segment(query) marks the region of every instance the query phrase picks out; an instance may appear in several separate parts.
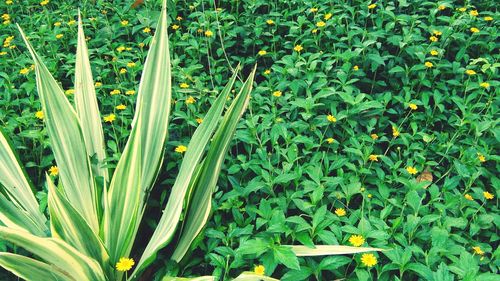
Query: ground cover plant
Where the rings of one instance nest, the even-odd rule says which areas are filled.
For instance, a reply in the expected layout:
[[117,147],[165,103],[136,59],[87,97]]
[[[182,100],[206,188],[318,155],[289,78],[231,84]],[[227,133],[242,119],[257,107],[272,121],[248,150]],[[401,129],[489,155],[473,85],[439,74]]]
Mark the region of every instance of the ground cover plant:
[[[169,30],[173,85],[169,132],[163,169],[151,194],[140,231],[146,238],[151,236],[162,214],[191,137],[238,64],[245,65],[239,86],[253,64],[258,63],[255,85],[246,114],[239,123],[212,200],[212,215],[207,226],[192,244],[189,258],[181,264],[169,261],[172,247],[160,252],[145,278],[160,280],[164,275],[189,276],[214,275],[220,280],[226,280],[247,270],[286,280],[333,280],[341,277],[350,280],[495,280],[498,269],[498,123],[498,13],[494,1],[417,1],[185,1],[169,2]],[[115,169],[128,139],[135,110],[139,81],[159,16],[160,4],[156,1],[83,1],[2,1],[0,5],[2,17],[0,28],[0,119],[3,132],[8,136],[33,182],[41,213],[47,213],[46,171],[54,182],[60,179],[48,137],[48,131],[37,95],[33,62],[14,23],[19,23],[28,34],[31,42],[71,102],[76,102],[74,85],[77,39],[77,6],[81,9],[98,103],[103,116],[107,168]],[[377,247],[388,250],[376,253],[323,257],[296,257],[283,244],[304,245],[321,244]],[[0,250],[12,250],[13,245],[1,239]],[[133,246],[144,250],[148,239]],[[16,280],[6,272],[0,278]]]

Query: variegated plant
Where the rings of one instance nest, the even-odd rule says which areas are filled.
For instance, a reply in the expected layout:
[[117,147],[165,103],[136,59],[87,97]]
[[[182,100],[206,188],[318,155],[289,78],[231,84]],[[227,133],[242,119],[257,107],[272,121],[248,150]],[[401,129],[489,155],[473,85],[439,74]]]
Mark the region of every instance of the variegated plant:
[[[159,223],[131,274],[126,276],[113,266],[122,258],[130,256],[150,191],[161,168],[167,132],[171,98],[171,76],[168,39],[166,6],[164,1],[160,19],[148,53],[139,87],[135,114],[129,139],[114,171],[109,170],[103,163],[106,158],[103,133],[81,19],[78,24],[78,40],[75,79],[75,107],[71,104],[19,27],[24,40],[35,62],[37,88],[53,153],[60,171],[60,181],[57,187],[47,175],[49,222],[41,211],[32,191],[33,187],[4,133],[0,132],[0,222],[0,238],[25,249],[36,258],[0,251],[0,265],[20,277],[29,280],[63,280],[92,281],[137,280],[144,269],[153,262],[158,251],[167,245],[174,236],[183,213],[184,217],[182,230],[178,233],[179,239],[170,259],[181,261],[204,226],[210,213],[212,193],[236,126],[248,103],[255,73],[255,67],[221,119],[225,105],[236,79],[236,72],[215,101],[192,137]],[[344,254],[375,249],[331,246],[319,246],[315,249],[291,246],[300,255]],[[252,273],[245,273],[236,280],[253,280]],[[97,178],[103,179],[104,186],[98,186]],[[212,277],[202,277],[198,280],[212,280]]]

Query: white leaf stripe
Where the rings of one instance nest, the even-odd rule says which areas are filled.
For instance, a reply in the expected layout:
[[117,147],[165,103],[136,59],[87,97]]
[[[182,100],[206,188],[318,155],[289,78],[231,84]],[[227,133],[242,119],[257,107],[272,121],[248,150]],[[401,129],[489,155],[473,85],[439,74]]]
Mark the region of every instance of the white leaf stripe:
[[38,281],[42,280],[47,281],[77,281],[77,280],[68,275],[64,271],[53,266],[30,258],[15,254],[0,252],[0,265],[11,272],[19,277],[29,281]]
[[339,255],[361,253],[375,251],[384,251],[384,249],[367,247],[357,247],[338,245],[315,245],[315,248],[311,248],[304,246],[300,245],[294,246],[296,245],[283,245],[286,246],[291,247],[292,251],[299,257],[304,256],[311,256],[334,255]]

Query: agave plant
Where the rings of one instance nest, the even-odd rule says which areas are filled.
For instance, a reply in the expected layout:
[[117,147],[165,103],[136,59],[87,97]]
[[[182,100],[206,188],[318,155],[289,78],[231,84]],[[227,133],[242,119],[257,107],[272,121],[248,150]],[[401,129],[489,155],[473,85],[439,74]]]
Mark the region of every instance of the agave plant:
[[[0,222],[0,238],[32,253],[32,257],[0,251],[0,266],[27,280],[137,280],[142,272],[155,260],[157,252],[164,247],[177,235],[177,244],[170,258],[178,262],[182,260],[193,241],[207,222],[211,209],[211,198],[222,164],[238,122],[248,103],[256,68],[252,71],[223,115],[225,105],[237,76],[237,70],[219,95],[194,133],[189,144],[159,223],[131,274],[126,275],[114,268],[119,259],[130,257],[149,195],[163,162],[171,99],[171,75],[167,29],[166,0],[163,7],[144,67],[138,91],[138,97],[131,131],[123,152],[114,171],[108,168],[104,164],[106,157],[103,132],[82,24],[79,15],[75,79],[75,106],[71,104],[18,25],[20,32],[35,62],[36,82],[52,150],[60,172],[58,185],[47,175],[49,221],[42,212],[32,192],[34,188],[6,136],[0,130]],[[341,254],[375,250],[371,248],[356,248],[341,246],[319,246],[314,249],[297,246],[289,246],[299,255]],[[236,280],[254,280],[255,276],[247,272]],[[213,280],[213,277],[202,277],[196,280]],[[180,230],[176,229],[181,223],[181,214],[184,218]],[[172,278],[164,280],[185,280]]]

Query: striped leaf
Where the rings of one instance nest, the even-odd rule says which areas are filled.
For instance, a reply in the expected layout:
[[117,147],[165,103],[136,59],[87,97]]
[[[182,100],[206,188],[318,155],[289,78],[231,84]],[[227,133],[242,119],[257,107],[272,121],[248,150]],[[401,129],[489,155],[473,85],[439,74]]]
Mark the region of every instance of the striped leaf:
[[100,239],[93,231],[84,219],[59,192],[49,176],[47,174],[46,178],[49,192],[48,197],[48,203],[51,220],[51,230],[52,236],[63,240],[83,254],[96,260],[103,268],[106,272],[108,276],[112,275],[113,270],[109,265],[109,256]]
[[252,87],[256,68],[254,69],[243,86],[240,92],[226,112],[223,120],[215,134],[206,157],[203,163],[202,169],[195,185],[193,197],[190,204],[181,236],[173,254],[172,259],[178,262],[182,259],[189,248],[192,242],[204,227],[210,215],[212,194],[217,182],[222,165],[239,120],[246,108]]
[[277,279],[270,277],[265,276],[256,274],[252,272],[244,272],[237,277],[238,278],[233,279],[233,281],[274,281],[279,281],[279,279]]
[[167,16],[164,2],[158,25],[150,47],[139,86],[136,113],[133,120],[131,133],[111,181],[106,205],[104,229],[105,242],[110,252],[111,259],[114,263],[121,257],[129,255],[144,209],[144,201],[156,178],[162,163],[164,152],[163,148],[166,140],[171,98],[171,76],[167,27]]
[[211,276],[205,276],[193,278],[189,278],[175,277],[166,276],[160,281],[215,281],[215,277]]
[[292,250],[298,257],[303,256],[312,256],[333,255],[337,255],[352,254],[368,252],[375,251],[385,251],[379,248],[363,247],[357,247],[338,245],[315,245],[315,248],[311,248],[304,246],[300,245],[294,246],[296,245],[283,245],[285,246],[289,246]]
[[233,76],[220,95],[207,113],[203,121],[196,130],[192,137],[182,163],[167,204],[159,223],[138,264],[132,276],[136,276],[143,268],[153,261],[157,251],[166,245],[172,237],[179,221],[182,210],[183,203],[197,166],[205,150],[205,148],[217,126],[228,96],[237,76],[235,71]]
[[19,165],[18,157],[14,152],[10,143],[2,131],[0,129],[0,192],[2,189],[9,199],[0,194],[0,219],[4,224],[18,229],[22,228],[34,234],[41,236],[45,236],[48,230],[45,224],[46,218],[39,209],[39,206],[32,191],[33,187],[22,166]]
[[102,167],[103,162],[106,157],[105,150],[103,130],[92,75],[89,59],[89,56],[82,24],[80,13],[79,12],[78,23],[78,40],[76,57],[75,76],[75,106],[79,118],[88,155],[96,157],[98,161],[97,165],[92,165],[92,169],[94,176],[100,176],[104,178],[104,183],[108,182],[108,169]]
[[4,253],[0,252],[0,266],[8,270],[17,276],[23,279],[30,281],[48,280],[53,281],[78,281],[67,274],[64,269],[60,269],[46,263],[41,262],[30,258],[15,254],[8,253]]
[[62,240],[55,238],[43,238],[35,236],[26,232],[12,229],[6,227],[0,226],[0,238],[22,248],[52,265],[64,271],[75,280],[85,280],[102,281],[106,280],[102,270],[98,263],[94,260],[82,254]]
[[59,168],[60,178],[64,188],[64,192],[70,202],[82,215],[86,220],[94,231],[98,234],[99,226],[96,205],[96,192],[93,177],[85,143],[78,116],[59,85],[50,73],[27,39],[22,29],[18,25],[18,28],[34,60],[38,92],[45,118],[45,123],[49,137],[53,153]]

